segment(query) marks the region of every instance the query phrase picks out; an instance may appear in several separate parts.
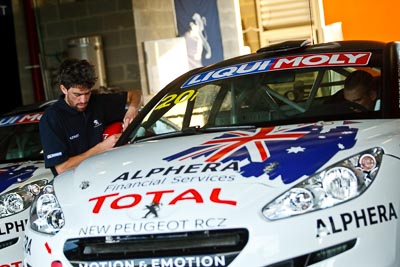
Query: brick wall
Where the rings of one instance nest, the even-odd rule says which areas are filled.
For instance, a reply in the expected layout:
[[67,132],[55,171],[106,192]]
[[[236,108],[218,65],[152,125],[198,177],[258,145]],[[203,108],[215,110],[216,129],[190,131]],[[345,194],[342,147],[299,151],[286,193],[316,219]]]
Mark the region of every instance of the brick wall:
[[[123,89],[140,88],[147,94],[147,83],[143,50],[143,41],[176,37],[176,28],[174,14],[173,0],[34,0],[37,5],[36,11],[39,28],[39,37],[42,49],[43,73],[45,77],[46,89],[48,98],[54,99],[61,93],[55,85],[55,73],[60,63],[67,55],[67,43],[70,38],[98,35],[102,37],[106,77],[108,86],[117,86]],[[239,0],[217,0],[224,54],[224,59],[239,55],[243,44],[240,21]],[[14,0],[13,5],[16,15],[20,19],[16,24],[18,40],[18,58],[23,88],[23,103],[28,104],[34,102],[32,90],[31,79],[29,73],[24,67],[29,64],[26,46],[26,33],[24,28],[22,0]]]
[[68,40],[88,36],[101,36],[107,85],[119,87],[123,89],[140,88],[140,76],[138,70],[138,60],[133,19],[133,14],[131,0],[98,0],[76,1],[62,1],[48,0],[42,2],[37,11],[39,24],[41,28],[41,38],[43,45],[43,51],[45,51],[45,65],[53,90],[52,98],[57,97],[60,93],[58,88],[54,86],[54,82],[55,72],[62,60],[68,56]]

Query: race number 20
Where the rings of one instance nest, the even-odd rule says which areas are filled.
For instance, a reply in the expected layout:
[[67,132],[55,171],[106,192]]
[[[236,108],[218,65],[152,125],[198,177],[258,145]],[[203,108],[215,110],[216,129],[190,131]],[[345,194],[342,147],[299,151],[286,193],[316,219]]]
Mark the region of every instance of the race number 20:
[[198,94],[199,93],[194,90],[188,90],[178,94],[170,94],[165,96],[158,105],[155,109],[156,110],[157,110],[168,107],[173,104],[175,105],[186,101],[194,101],[196,97]]

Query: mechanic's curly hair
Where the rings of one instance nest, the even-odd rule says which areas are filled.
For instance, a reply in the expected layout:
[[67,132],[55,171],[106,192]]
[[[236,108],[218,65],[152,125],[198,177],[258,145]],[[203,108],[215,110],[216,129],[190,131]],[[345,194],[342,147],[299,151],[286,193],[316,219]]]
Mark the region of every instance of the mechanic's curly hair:
[[59,80],[59,84],[64,86],[68,91],[71,87],[86,88],[91,89],[95,84],[97,80],[97,76],[96,75],[94,66],[90,64],[87,60],[81,59],[83,60],[75,59],[65,59],[61,64],[59,70],[58,76]]

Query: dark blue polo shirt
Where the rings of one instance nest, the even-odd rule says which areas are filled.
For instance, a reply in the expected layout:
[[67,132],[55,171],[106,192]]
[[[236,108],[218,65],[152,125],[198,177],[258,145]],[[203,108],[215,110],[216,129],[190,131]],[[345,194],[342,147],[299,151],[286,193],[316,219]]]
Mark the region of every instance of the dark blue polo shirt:
[[127,92],[114,94],[92,94],[90,98],[88,106],[84,112],[80,112],[70,107],[64,100],[64,96],[62,96],[51,106],[46,109],[39,123],[40,132],[44,155],[45,167],[51,168],[55,175],[55,166],[65,161],[70,157],[75,156],[84,152],[102,141],[102,135],[105,128],[110,123],[123,120],[126,110]]

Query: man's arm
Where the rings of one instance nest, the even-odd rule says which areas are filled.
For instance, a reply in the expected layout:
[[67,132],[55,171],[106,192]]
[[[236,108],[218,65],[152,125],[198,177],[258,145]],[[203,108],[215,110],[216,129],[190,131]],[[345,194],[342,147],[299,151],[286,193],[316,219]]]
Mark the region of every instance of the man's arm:
[[116,134],[111,136],[106,139],[90,149],[78,155],[71,157],[67,160],[62,163],[55,166],[55,168],[58,174],[60,174],[66,171],[76,167],[84,160],[88,158],[93,155],[100,153],[112,148],[114,146],[121,134]]
[[128,107],[127,111],[123,120],[123,126],[125,130],[126,128],[138,114],[140,108],[142,104],[142,91],[140,90],[128,90],[127,93],[127,101]]

